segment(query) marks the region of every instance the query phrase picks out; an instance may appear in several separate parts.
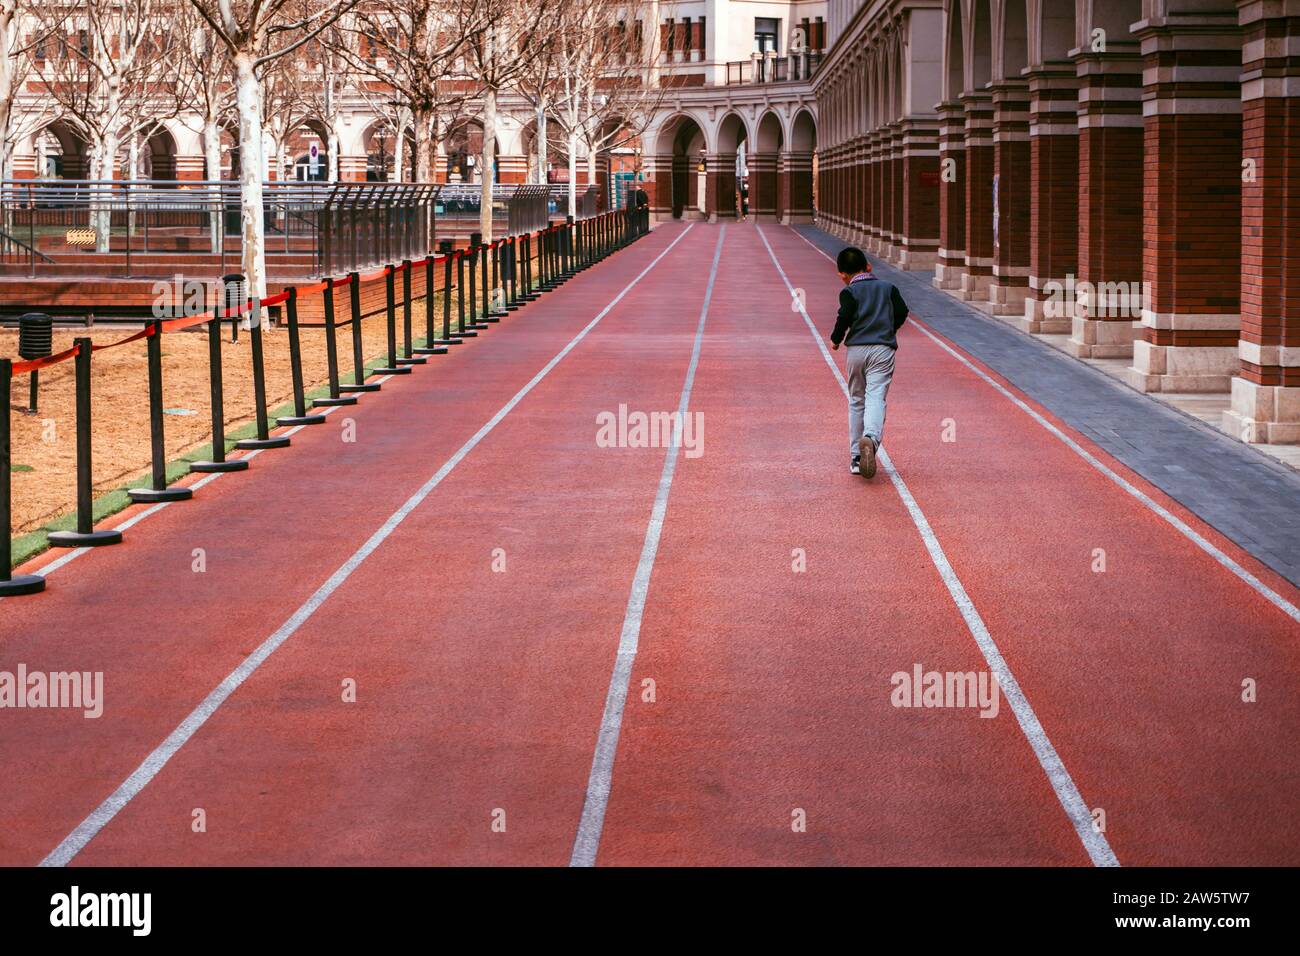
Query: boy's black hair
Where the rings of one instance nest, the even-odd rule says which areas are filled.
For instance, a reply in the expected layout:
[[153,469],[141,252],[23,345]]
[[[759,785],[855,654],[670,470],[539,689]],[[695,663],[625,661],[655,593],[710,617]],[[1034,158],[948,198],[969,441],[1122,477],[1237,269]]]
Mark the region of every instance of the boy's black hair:
[[864,252],[856,247],[848,246],[839,252],[836,262],[838,272],[850,275],[854,275],[867,269],[868,263]]

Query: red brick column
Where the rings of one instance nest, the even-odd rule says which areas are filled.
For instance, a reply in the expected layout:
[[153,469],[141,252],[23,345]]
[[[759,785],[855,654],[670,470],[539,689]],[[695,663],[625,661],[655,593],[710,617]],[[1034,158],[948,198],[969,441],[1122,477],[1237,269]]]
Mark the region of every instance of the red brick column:
[[1134,29],[1142,44],[1144,89],[1144,233],[1143,278],[1150,298],[1141,315],[1141,336],[1135,343],[1129,384],[1146,391],[1227,391],[1238,368],[1238,342],[1240,323],[1241,147],[1240,35],[1235,15],[1206,15],[1144,20]]
[[874,254],[882,255],[885,244],[889,213],[886,189],[885,146],[885,133],[878,128],[868,136],[870,189],[872,214],[866,232],[866,250]]
[[890,208],[889,260],[896,264],[901,262],[905,235],[904,204],[905,196],[904,135],[901,122],[896,122],[890,126],[889,154]]
[[1088,47],[1074,52],[1078,80],[1079,170],[1079,258],[1075,291],[1067,290],[1067,304],[1072,310],[1072,335],[1067,347],[1075,356],[1099,358],[1131,357],[1138,332],[1134,319],[1141,313],[1143,230],[1143,174],[1142,61],[1138,42],[1108,39],[1105,52],[1092,52]]
[[1300,66],[1292,53],[1300,44],[1300,0],[1239,3],[1243,40],[1243,145],[1240,372],[1231,381],[1232,408],[1224,413],[1224,428],[1247,442],[1300,444],[1300,149]]
[[811,223],[813,216],[812,152],[808,151],[797,151],[787,150],[780,154],[780,175],[784,184],[788,198],[783,223]]
[[902,214],[902,234],[898,262],[905,269],[934,269],[939,242],[939,126],[934,120],[906,120],[901,124]]
[[648,199],[651,218],[657,222],[673,218],[672,170],[673,158],[671,154],[645,154],[642,158],[644,181],[638,185],[645,190]]
[[777,152],[757,153],[748,158],[749,170],[749,211],[752,218],[759,221],[779,221],[782,211],[778,208],[777,181]]
[[[1012,322],[1028,332],[1057,334],[1071,332],[1072,309],[1066,307],[1064,291],[1078,271],[1078,209],[1079,169],[1076,74],[1073,62],[1048,64],[1030,73],[1029,292],[1023,313]],[[1043,296],[1052,294],[1045,304]]]
[[994,173],[993,112],[990,94],[981,92],[962,95],[961,99],[965,109],[965,138],[966,152],[965,185],[966,245],[965,268],[961,278],[960,294],[969,301],[988,301],[989,289],[992,282],[994,257],[993,226],[993,177]]
[[737,214],[736,183],[736,153],[717,153],[708,155],[706,161],[707,165],[706,174],[707,179],[706,206],[709,221],[723,221],[735,219]]
[[[518,184],[526,182],[527,176],[527,157],[519,155],[498,154],[497,159],[498,182],[502,184]],[[586,166],[584,161],[579,164],[579,183],[585,183]]]
[[965,269],[965,111],[960,103],[950,102],[938,105],[939,141],[939,240],[936,260],[934,284],[940,289],[959,290]]
[[204,157],[200,155],[176,155],[175,160],[174,177],[179,181],[202,181],[204,176]]
[[1029,95],[1027,81],[1003,81],[992,90],[993,112],[993,176],[997,184],[993,209],[993,279],[990,283],[987,310],[997,315],[1023,316],[1028,289],[1030,246],[1030,186]]
[[853,186],[852,209],[852,237],[854,242],[860,245],[866,240],[866,222],[869,215],[870,199],[868,184],[868,168],[866,136],[858,136],[853,140],[852,153]]

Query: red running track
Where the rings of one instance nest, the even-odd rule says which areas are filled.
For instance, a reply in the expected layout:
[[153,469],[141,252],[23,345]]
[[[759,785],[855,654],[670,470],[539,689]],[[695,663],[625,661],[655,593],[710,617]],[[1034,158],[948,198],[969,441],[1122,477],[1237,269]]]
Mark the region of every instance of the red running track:
[[[0,864],[102,864],[708,864],[1296,864],[1300,832],[1292,810],[1300,779],[1297,620],[1092,465],[916,323],[903,330],[885,444],[898,473],[865,482],[846,473],[844,394],[776,265],[801,289],[821,332],[834,312],[838,281],[824,256],[787,228],[671,224],[511,316],[464,354],[401,378],[234,474],[140,520],[120,547],[85,554],[53,574],[46,594],[0,602],[0,669],[104,671],[104,716],[31,709],[0,712]],[[991,658],[1016,679],[990,720],[970,708],[896,708],[890,676],[899,671],[989,671]],[[596,444],[600,412],[676,410],[685,389],[706,424],[702,456]],[[1294,588],[1072,432],[1071,438],[1294,606]],[[1259,682],[1258,703],[1241,702],[1245,678]],[[354,420],[356,442],[342,441],[344,417]],[[194,548],[204,549],[207,571],[193,572]]]

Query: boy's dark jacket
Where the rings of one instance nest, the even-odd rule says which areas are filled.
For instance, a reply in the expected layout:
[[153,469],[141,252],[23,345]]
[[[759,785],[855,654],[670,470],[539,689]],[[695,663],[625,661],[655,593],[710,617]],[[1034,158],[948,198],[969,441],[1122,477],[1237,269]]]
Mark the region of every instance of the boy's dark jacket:
[[856,278],[841,291],[837,320],[831,336],[832,342],[837,345],[843,341],[850,346],[885,345],[897,349],[896,333],[908,316],[908,307],[895,286],[868,273],[864,276]]

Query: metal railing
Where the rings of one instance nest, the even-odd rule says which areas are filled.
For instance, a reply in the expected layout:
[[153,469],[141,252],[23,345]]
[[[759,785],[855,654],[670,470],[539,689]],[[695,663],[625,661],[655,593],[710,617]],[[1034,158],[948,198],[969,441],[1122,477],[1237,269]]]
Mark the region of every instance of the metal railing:
[[[577,186],[576,203],[576,219],[589,218],[598,214],[599,190],[597,185]],[[548,188],[548,215],[553,218],[564,219],[568,213],[568,184],[549,184]]]
[[755,56],[748,60],[731,61],[726,64],[726,85],[737,85],[808,80],[813,76],[823,59],[823,53],[819,51],[807,51],[801,54],[775,57]]
[[[178,255],[209,257],[215,274],[228,272],[241,256],[240,183],[231,181],[0,180],[0,267],[20,266],[33,276],[39,266],[52,273],[62,268],[86,269],[86,255],[104,258],[97,267],[114,276],[157,275],[164,271],[157,260]],[[376,263],[426,254],[432,246],[432,209],[438,186],[394,183],[325,183],[277,181],[263,183],[264,246],[270,267],[295,275],[322,275],[342,268],[366,268]]]
[[[534,231],[546,227],[548,220],[547,187],[536,184],[493,184],[492,199],[494,231],[499,227],[510,233]],[[480,229],[482,196],[480,184],[449,184],[441,186],[435,207],[435,218],[440,234],[450,233],[468,235]]]

